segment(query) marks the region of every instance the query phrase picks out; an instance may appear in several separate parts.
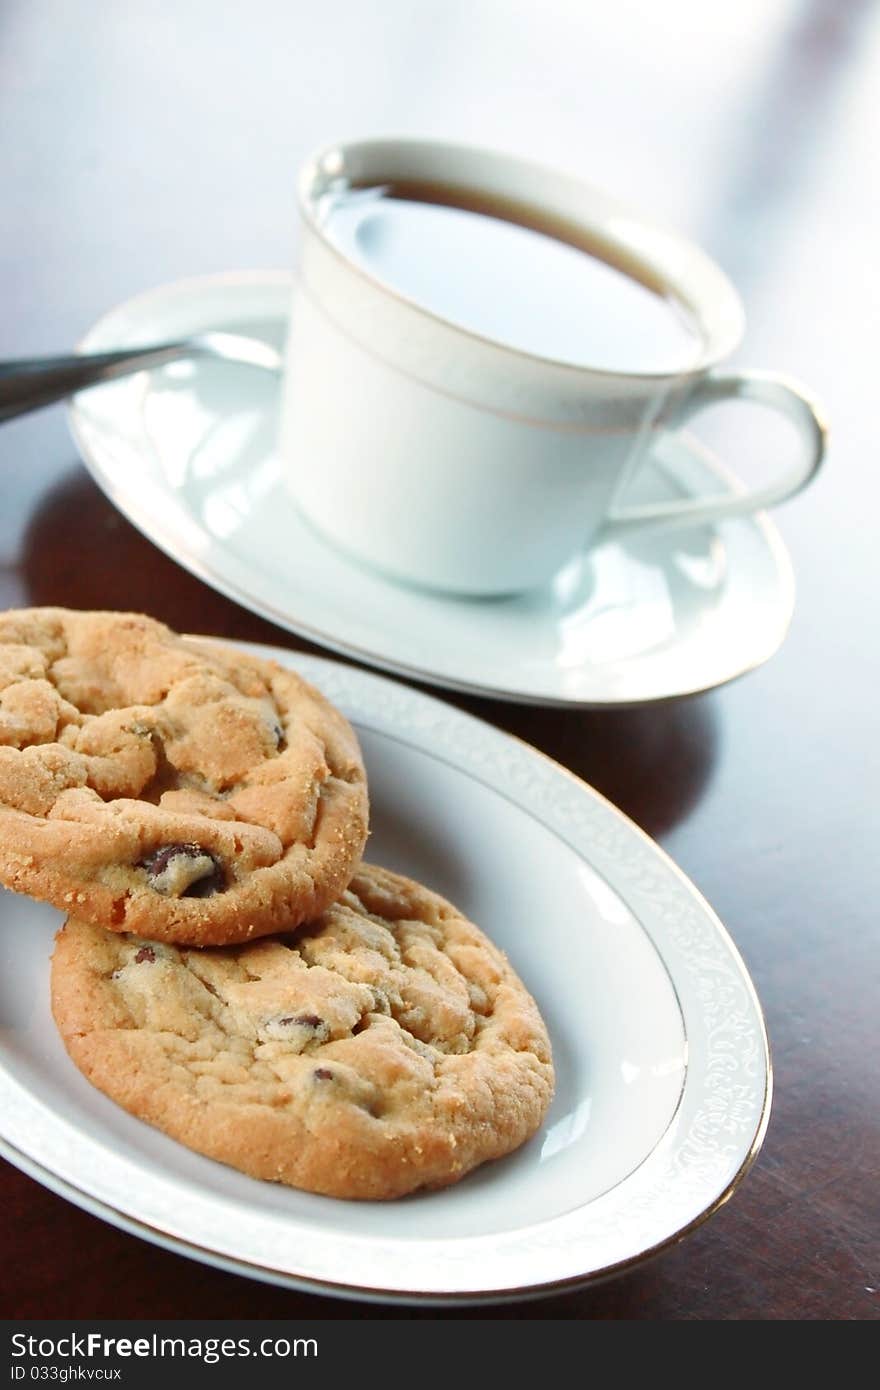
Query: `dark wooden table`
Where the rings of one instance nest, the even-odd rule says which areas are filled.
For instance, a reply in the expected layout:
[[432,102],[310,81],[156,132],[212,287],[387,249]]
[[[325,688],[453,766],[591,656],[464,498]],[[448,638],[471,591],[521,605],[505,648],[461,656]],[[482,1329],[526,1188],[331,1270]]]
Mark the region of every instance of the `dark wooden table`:
[[[880,327],[876,96],[880,79],[880,11],[870,0],[749,0],[730,8],[683,0],[622,6],[389,0],[316,6],[273,0],[98,5],[87,0],[7,0],[0,11],[0,356],[66,350],[99,314],[131,294],[185,275],[224,269],[289,267],[295,254],[294,175],[307,151],[331,137],[394,131],[497,144],[565,167],[666,219],[705,245],[741,288],[750,324],[738,360],[800,376],[825,403],[832,425],[830,460],[817,484],[774,514],[797,573],[797,612],[784,646],[761,670],[707,695],[636,710],[560,713],[468,698],[461,705],[536,744],[599,788],[666,848],[712,903],[741,949],[765,1009],[775,1064],[775,1102],[758,1163],[732,1200],[684,1242],[626,1276],[579,1293],[496,1311],[498,1316],[577,1319],[876,1319],[880,1310],[880,1068],[877,1061],[880,684],[876,361]],[[101,495],[77,457],[60,407],[0,427],[0,604],[144,609],[178,628],[303,646],[200,583],[146,541]],[[0,1176],[5,1317],[396,1317],[397,1310],[299,1295],[209,1269],[118,1232],[5,1165]],[[721,415],[714,435],[746,477],[751,463]]]

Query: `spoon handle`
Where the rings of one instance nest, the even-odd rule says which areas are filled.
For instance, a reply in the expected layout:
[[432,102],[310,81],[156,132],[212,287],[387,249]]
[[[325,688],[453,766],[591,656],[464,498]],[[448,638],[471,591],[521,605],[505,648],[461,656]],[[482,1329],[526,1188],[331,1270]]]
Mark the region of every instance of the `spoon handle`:
[[161,365],[193,352],[193,344],[183,342],[161,344],[148,347],[101,353],[14,360],[0,363],[0,422],[53,403],[87,387],[118,378],[142,369]]
[[182,340],[99,353],[77,354],[0,362],[0,422],[53,403],[88,387],[142,370],[160,366],[186,356],[206,356],[219,358],[278,373],[282,361],[279,351],[260,339],[222,331],[208,331]]

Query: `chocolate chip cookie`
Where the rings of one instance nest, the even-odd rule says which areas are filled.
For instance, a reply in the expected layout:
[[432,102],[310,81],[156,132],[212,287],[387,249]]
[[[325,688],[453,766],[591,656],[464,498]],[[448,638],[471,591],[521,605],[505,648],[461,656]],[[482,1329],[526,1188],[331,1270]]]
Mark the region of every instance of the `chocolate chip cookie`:
[[42,608],[0,612],[0,883],[110,930],[195,946],[249,940],[314,917],[344,889],[364,850],[368,819],[366,776],[356,736],[346,720],[325,697],[291,670],[232,648],[179,636],[161,623],[141,614]]
[[124,1108],[193,1149],[259,1178],[341,1198],[389,1198],[453,1183],[478,1165],[510,1152],[535,1133],[547,1111],[554,1083],[550,1042],[537,1006],[501,951],[447,902],[423,886],[386,870],[363,864],[337,903],[299,930],[238,947],[191,951],[108,932],[72,918],[58,935],[52,962],[52,1005],[56,1023],[73,1061],[91,1082]]

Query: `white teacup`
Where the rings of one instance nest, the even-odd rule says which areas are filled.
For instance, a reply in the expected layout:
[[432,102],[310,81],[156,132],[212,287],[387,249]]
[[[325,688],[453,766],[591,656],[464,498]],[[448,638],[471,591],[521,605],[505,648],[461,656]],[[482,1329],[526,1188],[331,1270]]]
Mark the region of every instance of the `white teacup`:
[[[640,528],[702,524],[753,512],[788,498],[812,480],[825,454],[825,431],[818,409],[797,385],[775,374],[718,367],[739,344],[745,327],[741,299],[725,275],[698,247],[574,179],[504,154],[420,140],[375,140],[334,146],[312,157],[301,171],[299,190],[303,232],[290,324],[279,442],[290,492],[307,520],[345,551],[396,579],[473,596],[512,593],[543,584],[583,548]],[[440,314],[376,275],[327,235],[327,209],[342,190],[385,186],[447,188],[470,207],[497,205],[514,222],[522,217],[582,246],[680,307],[695,328],[697,348],[678,364],[646,372],[625,360],[613,369],[561,360],[506,344]],[[772,405],[792,420],[804,440],[800,463],[766,486],[717,498],[626,509],[617,501],[660,432],[677,429],[704,406],[736,397]]]

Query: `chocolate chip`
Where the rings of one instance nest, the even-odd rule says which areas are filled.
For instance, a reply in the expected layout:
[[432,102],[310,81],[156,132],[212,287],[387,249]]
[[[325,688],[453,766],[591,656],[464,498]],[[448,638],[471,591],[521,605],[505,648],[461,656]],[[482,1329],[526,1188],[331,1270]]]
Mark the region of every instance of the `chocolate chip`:
[[276,722],[272,727],[272,733],[279,751],[280,750],[285,741],[284,730],[280,723]]
[[[155,890],[172,896],[204,898],[224,890],[226,885],[222,865],[210,851],[195,843],[175,843],[160,848],[141,862]],[[209,860],[212,867],[206,868],[193,878],[188,878],[186,860]],[[184,885],[178,889],[177,881]]]
[[225,890],[226,884],[220,865],[214,860],[214,868],[211,873],[196,881],[185,890],[181,896],[196,898],[206,898]]
[[153,949],[147,945],[138,950],[134,958],[135,963],[154,962],[156,957]]
[[334,1075],[332,1071],[323,1067],[318,1067],[313,1072],[313,1079],[323,1081],[333,1079]]
[[330,1027],[324,1019],[313,1013],[305,1013],[298,1015],[275,1016],[266,1019],[259,1028],[261,1037],[284,1044],[296,1051],[301,1052],[317,1043],[327,1041],[330,1035]]
[[180,856],[187,858],[195,858],[202,857],[206,852],[196,843],[173,843],[159,849],[145,860],[144,864],[148,871],[156,875],[165,871],[174,859]]

